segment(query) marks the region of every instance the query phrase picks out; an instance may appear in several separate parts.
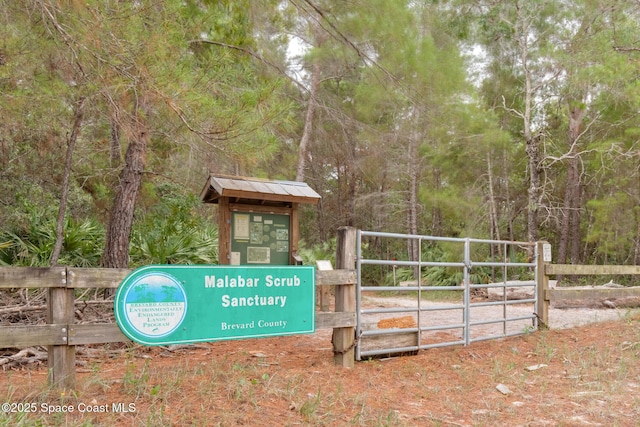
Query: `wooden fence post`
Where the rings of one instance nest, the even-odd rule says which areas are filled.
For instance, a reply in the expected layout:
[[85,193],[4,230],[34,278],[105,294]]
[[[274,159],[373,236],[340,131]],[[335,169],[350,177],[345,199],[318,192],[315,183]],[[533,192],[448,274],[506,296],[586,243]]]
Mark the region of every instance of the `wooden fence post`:
[[[48,380],[51,387],[62,389],[75,389],[75,346],[70,346],[67,341],[64,345],[52,345],[48,346]],[[68,278],[67,272],[65,269],[61,283],[61,286],[49,288],[48,292],[47,309],[47,322],[50,324],[58,324],[63,330],[63,339],[68,340],[68,326],[74,322],[74,289],[66,287]]]
[[549,245],[548,242],[541,241],[543,242],[537,242],[537,252],[538,256],[536,262],[537,263],[536,268],[538,273],[537,278],[537,303],[536,312],[538,319],[539,328],[543,329],[547,329],[549,324],[549,301],[548,297],[549,281],[545,268],[548,263],[544,259],[544,249],[545,245]]
[[[345,367],[354,367],[355,357],[355,327],[346,327],[344,328],[334,328],[333,332],[334,364]],[[356,229],[352,227],[339,227],[337,235],[336,264],[336,270],[344,269],[353,270],[355,267],[356,255],[355,251],[356,245]],[[354,284],[349,285],[337,285],[335,291],[335,312],[356,312],[356,289]]]

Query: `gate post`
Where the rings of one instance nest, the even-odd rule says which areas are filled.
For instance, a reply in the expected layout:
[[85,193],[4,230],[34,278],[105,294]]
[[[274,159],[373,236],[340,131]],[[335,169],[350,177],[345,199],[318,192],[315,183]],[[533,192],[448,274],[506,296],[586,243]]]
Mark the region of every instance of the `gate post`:
[[537,257],[536,261],[537,279],[537,302],[536,313],[538,320],[539,328],[544,329],[548,329],[549,319],[549,300],[547,295],[549,287],[549,280],[546,272],[545,267],[548,262],[545,261],[544,250],[545,245],[549,245],[548,242],[542,241],[536,243],[536,251]]
[[[355,327],[346,327],[344,328],[334,328],[332,341],[334,349],[334,364],[345,367],[354,367],[355,355]],[[355,266],[356,229],[352,227],[339,227],[337,235],[336,262],[336,269],[342,269],[353,270]],[[356,312],[356,287],[353,283],[349,285],[337,285],[335,291],[335,312]]]
[[[55,388],[66,389],[75,389],[75,346],[69,346],[68,341],[61,345],[52,345],[48,346],[48,381],[50,385]],[[65,268],[62,284],[48,289],[47,310],[47,323],[60,325],[63,329],[63,339],[67,340],[69,325],[74,322],[74,288],[67,287],[69,278],[68,272]]]

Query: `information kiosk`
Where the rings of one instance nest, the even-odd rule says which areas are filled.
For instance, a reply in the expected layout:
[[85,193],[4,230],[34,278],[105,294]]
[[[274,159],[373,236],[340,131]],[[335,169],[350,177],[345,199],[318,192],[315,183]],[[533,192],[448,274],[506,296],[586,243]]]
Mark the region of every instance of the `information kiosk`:
[[300,204],[317,204],[321,197],[304,182],[262,180],[264,179],[221,175],[210,175],[200,197],[204,203],[218,204],[219,252],[219,264],[240,265],[297,265],[302,263],[298,255],[299,227],[298,209]]

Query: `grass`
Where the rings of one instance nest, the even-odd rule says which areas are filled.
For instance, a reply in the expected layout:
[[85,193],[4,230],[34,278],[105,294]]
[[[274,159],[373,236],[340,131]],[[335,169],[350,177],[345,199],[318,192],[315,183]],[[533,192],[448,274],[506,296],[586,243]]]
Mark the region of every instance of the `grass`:
[[[246,423],[247,413],[257,414],[265,404],[271,401],[284,401],[288,405],[285,409],[295,425],[301,420],[310,425],[334,425],[344,418],[338,413],[346,407],[355,408],[348,424],[372,426],[400,426],[396,412],[372,410],[366,403],[371,400],[366,393],[348,397],[342,382],[337,383],[335,388],[330,390],[320,386],[310,393],[307,376],[301,375],[286,376],[264,372],[261,366],[253,363],[225,362],[206,365],[189,366],[189,359],[182,359],[169,369],[159,369],[149,360],[138,363],[129,359],[124,363],[121,376],[115,379],[105,378],[96,367],[92,367],[85,380],[80,383],[81,393],[74,393],[45,390],[20,398],[18,390],[10,385],[0,394],[2,401],[12,402],[28,400],[37,404],[38,411],[30,413],[22,412],[5,412],[0,414],[0,426],[72,425],[76,426],[117,425],[123,414],[114,414],[109,404],[109,411],[96,417],[86,413],[78,414],[78,407],[106,392],[119,394],[119,399],[130,399],[124,403],[134,405],[137,411],[126,415],[128,425],[160,426],[181,424],[190,425],[234,425],[238,423]],[[58,413],[47,414],[40,411],[40,405],[45,403]],[[183,412],[181,408],[192,405],[200,401],[197,411]],[[58,405],[72,405],[75,409],[73,413],[60,409]],[[216,402],[223,402],[231,407],[224,410]]]
[[[328,354],[315,352],[299,337],[213,344],[202,349],[167,355],[160,349],[131,351],[114,360],[91,361],[78,376],[78,391],[72,394],[46,388],[46,371],[0,372],[0,401],[54,405],[107,404],[120,403],[133,406],[134,411],[123,413],[56,412],[0,412],[0,426],[150,426],[199,425],[206,426],[253,425],[374,426],[453,425],[485,426],[492,425],[568,425],[574,424],[632,425],[640,414],[640,318],[630,315],[610,326],[591,326],[572,330],[535,332],[522,337],[425,351],[415,356],[358,363],[352,370],[333,367]],[[496,384],[505,384],[512,392],[506,396],[496,390]],[[549,365],[533,371],[525,368],[539,364]],[[264,357],[250,351],[258,348]]]

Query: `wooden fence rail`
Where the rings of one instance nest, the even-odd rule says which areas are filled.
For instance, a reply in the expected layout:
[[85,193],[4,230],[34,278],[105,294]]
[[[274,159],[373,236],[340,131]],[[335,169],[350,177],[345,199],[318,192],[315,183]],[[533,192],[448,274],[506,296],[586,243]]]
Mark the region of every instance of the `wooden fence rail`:
[[[549,276],[564,276],[577,275],[581,276],[592,275],[640,275],[640,266],[618,265],[586,265],[552,264],[539,260],[537,294],[538,304],[537,311],[541,325],[546,328],[549,323],[549,306],[552,301],[564,301],[580,299],[585,300],[612,300],[624,298],[640,298],[640,287],[624,288],[586,288],[582,289],[570,288],[549,288]],[[541,245],[539,253],[543,253]]]
[[[31,325],[1,326],[0,331],[0,348],[17,348],[35,346],[48,346],[49,382],[53,387],[75,389],[75,346],[82,345],[130,341],[120,330],[116,323],[90,324],[75,324],[75,305],[83,303],[75,300],[75,290],[86,288],[116,288],[132,270],[125,269],[85,268],[58,267],[45,268],[19,267],[0,267],[0,289],[35,288],[48,288],[47,306],[47,325]],[[333,270],[331,271],[316,271],[316,285],[320,287],[336,286],[336,298],[355,298],[356,270]],[[316,329],[331,328],[342,331],[350,330],[353,337],[356,324],[356,310],[338,310],[334,312],[316,311]],[[334,353],[342,356],[351,349],[343,346],[341,342],[334,342]],[[353,357],[351,362],[343,362],[344,357],[337,357],[336,361],[345,366],[353,366]]]

